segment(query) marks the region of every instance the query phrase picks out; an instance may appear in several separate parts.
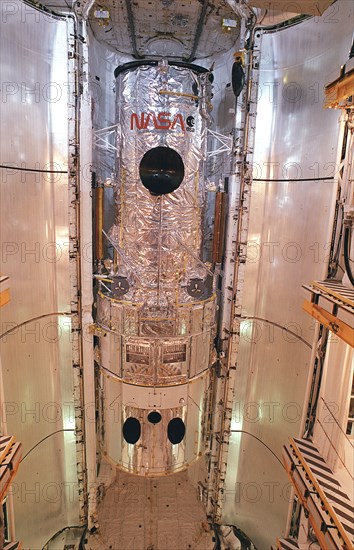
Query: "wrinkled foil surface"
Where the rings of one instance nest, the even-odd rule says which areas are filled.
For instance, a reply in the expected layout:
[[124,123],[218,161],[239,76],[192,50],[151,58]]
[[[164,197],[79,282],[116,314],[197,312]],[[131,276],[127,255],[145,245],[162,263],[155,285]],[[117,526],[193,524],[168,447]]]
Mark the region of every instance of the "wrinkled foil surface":
[[[162,63],[157,66],[143,66],[120,73],[117,78],[117,116],[118,130],[117,181],[115,198],[116,222],[110,234],[112,241],[118,250],[118,273],[128,278],[130,289],[125,299],[137,303],[142,303],[147,307],[155,306],[168,308],[178,303],[193,302],[193,298],[186,292],[186,286],[191,278],[205,279],[207,273],[201,262],[196,261],[201,257],[203,217],[206,195],[204,180],[206,141],[206,131],[209,115],[205,106],[209,100],[208,96],[210,85],[205,74],[198,74],[188,68],[172,67]],[[184,163],[185,175],[179,189],[167,195],[154,196],[143,186],[139,174],[139,163],[149,149],[159,146],[168,146],[179,153]],[[153,120],[160,113],[169,113],[168,118],[174,127],[169,129],[156,129]],[[145,122],[150,112],[150,118],[146,128],[139,129],[136,120],[140,121],[143,113]],[[193,117],[194,127],[188,127],[187,117]],[[189,97],[197,91],[199,100]]]
[[[208,73],[201,74],[188,68],[172,67],[163,61],[156,66],[143,65],[121,72],[117,77],[117,180],[115,186],[115,223],[108,236],[115,250],[115,264],[110,291],[102,287],[97,299],[99,324],[108,331],[110,364],[106,367],[120,378],[131,384],[154,385],[176,385],[184,383],[208,369],[212,361],[213,339],[215,323],[215,299],[212,274],[202,260],[203,236],[202,232],[206,202],[205,166],[211,87]],[[168,146],[178,152],[184,162],[184,178],[179,188],[168,195],[154,196],[144,187],[139,174],[139,166],[144,154],[152,148]],[[164,129],[156,128],[153,119],[158,120],[159,113],[165,113],[164,120],[170,121]],[[194,281],[202,281],[202,291],[193,295]],[[125,286],[124,293],[114,292],[120,280]]]

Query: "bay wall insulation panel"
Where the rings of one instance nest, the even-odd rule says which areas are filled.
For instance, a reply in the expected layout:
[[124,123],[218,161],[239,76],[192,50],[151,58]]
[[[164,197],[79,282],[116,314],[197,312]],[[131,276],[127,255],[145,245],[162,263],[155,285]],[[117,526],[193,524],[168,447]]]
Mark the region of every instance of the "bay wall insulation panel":
[[[17,537],[26,547],[41,548],[54,533],[66,526],[78,524],[75,440],[73,433],[74,423],[70,317],[62,314],[70,311],[68,214],[67,143],[68,138],[67,99],[67,22],[53,19],[14,0],[6,13],[2,10],[0,59],[1,75],[1,165],[10,167],[1,169],[1,235],[2,247],[1,270],[11,277],[11,302],[1,310],[1,334],[12,329],[11,333],[1,339],[1,352],[8,430],[22,442],[24,458],[13,486]],[[27,456],[28,451],[49,435]]]
[[302,310],[304,294],[301,288],[303,282],[324,276],[330,240],[332,206],[337,186],[337,147],[339,132],[339,112],[323,110],[324,86],[338,75],[339,66],[346,61],[351,43],[353,15],[351,3],[341,2],[334,22],[330,17],[312,19],[290,28],[263,35],[261,45],[260,83],[258,95],[254,165],[254,179],[251,202],[248,256],[245,280],[244,321],[241,326],[241,342],[232,429],[245,430],[250,434],[233,433],[230,445],[223,522],[236,525],[245,531],[259,548],[269,547],[285,528],[290,491],[289,484],[282,467],[267,448],[254,438],[259,437],[280,458],[283,443],[291,433],[298,435],[303,405],[314,327]]

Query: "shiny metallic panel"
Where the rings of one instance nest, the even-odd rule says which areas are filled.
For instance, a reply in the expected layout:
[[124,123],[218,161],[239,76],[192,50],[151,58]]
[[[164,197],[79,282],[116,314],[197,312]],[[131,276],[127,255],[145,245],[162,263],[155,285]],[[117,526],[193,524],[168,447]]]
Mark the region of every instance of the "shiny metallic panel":
[[145,314],[135,307],[112,301],[100,293],[98,297],[98,320],[106,335],[101,341],[100,351],[102,367],[132,384],[157,385],[170,385],[181,384],[203,372],[210,366],[211,356],[213,348],[213,339],[215,320],[215,309],[214,298],[194,306],[190,305],[176,309],[176,318],[166,318],[161,323],[149,324],[149,331],[142,316]]
[[13,485],[17,539],[22,540],[25,547],[41,548],[54,533],[67,526],[77,524],[79,516],[75,449],[70,317],[65,314],[70,311],[68,237],[67,124],[67,23],[52,19],[14,0],[2,14],[0,58],[1,74],[1,165],[11,168],[1,168],[1,229],[2,253],[1,270],[11,277],[11,302],[1,310],[1,334],[12,328],[13,332],[0,339],[8,428],[23,445],[24,457]]
[[[201,454],[203,450],[204,430],[209,374],[205,373],[188,384],[179,385],[175,387],[158,387],[154,389],[126,384],[112,377],[107,378],[105,388],[106,449],[108,458],[125,470],[141,475],[150,476],[172,473],[185,468],[195,461]],[[122,426],[129,416],[138,419],[141,425],[141,435],[136,444],[126,443],[122,433]],[[173,418],[181,418],[185,424],[186,432],[181,443],[174,445],[167,438],[168,424]],[[155,425],[149,422],[147,417],[151,411],[158,411],[161,415],[161,421]]]
[[185,455],[185,439],[177,445],[173,445],[168,441],[167,434],[168,423],[174,418],[181,418],[185,423],[186,419],[187,407],[169,408],[161,412],[162,420],[157,424],[151,424],[147,419],[150,410],[143,410],[128,406],[124,408],[122,423],[130,416],[138,417],[142,427],[142,431],[140,439],[136,445],[132,445],[128,443],[123,439],[122,444],[122,466],[130,471],[146,475],[151,475],[178,471],[183,467]]
[[256,138],[254,177],[250,216],[250,232],[244,290],[245,306],[242,312],[241,343],[233,417],[231,430],[243,430],[248,433],[233,433],[230,445],[223,518],[223,523],[237,525],[249,535],[258,548],[268,548],[285,529],[290,490],[283,469],[272,453],[280,458],[282,445],[289,435],[298,435],[311,351],[313,326],[301,309],[303,298],[301,283],[323,276],[328,248],[331,206],[336,188],[336,181],[316,178],[330,178],[336,174],[338,123],[338,113],[323,110],[323,85],[339,72],[339,67],[347,58],[352,33],[353,7],[351,3],[340,2],[335,22],[328,11],[320,19],[312,19],[294,27],[263,36]]

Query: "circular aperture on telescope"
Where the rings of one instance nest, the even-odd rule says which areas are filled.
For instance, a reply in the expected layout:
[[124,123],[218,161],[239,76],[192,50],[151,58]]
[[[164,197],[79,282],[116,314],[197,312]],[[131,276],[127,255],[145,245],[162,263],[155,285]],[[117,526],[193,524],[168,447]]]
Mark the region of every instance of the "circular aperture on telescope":
[[153,424],[156,424],[160,422],[162,418],[161,414],[157,411],[153,411],[149,413],[147,417],[148,421]]
[[185,435],[185,425],[182,419],[180,418],[174,418],[169,422],[168,427],[168,437],[169,441],[173,444],[179,444],[183,439]]
[[130,417],[128,418],[127,418],[123,425],[123,433],[124,439],[128,442],[126,443],[134,444],[139,440],[141,433],[141,426],[139,420],[134,417]]
[[139,174],[144,187],[148,189],[153,195],[162,195],[170,193],[178,189],[181,184],[184,177],[184,164],[182,159],[178,152],[171,148],[159,146],[148,150],[144,155],[139,166]]

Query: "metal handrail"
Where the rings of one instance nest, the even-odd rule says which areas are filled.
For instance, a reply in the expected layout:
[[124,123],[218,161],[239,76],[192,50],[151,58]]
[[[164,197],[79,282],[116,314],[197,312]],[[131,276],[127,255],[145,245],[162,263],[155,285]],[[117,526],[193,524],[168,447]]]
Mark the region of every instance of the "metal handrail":
[[329,515],[339,535],[345,544],[348,549],[352,547],[351,543],[346,532],[342,523],[338,518],[337,514],[333,508],[326,495],[323,491],[315,475],[312,471],[304,456],[303,456],[294,439],[290,437],[290,444],[294,451],[298,460],[299,460],[308,477],[308,480],[314,488],[321,503],[321,507],[324,506],[324,508]]

